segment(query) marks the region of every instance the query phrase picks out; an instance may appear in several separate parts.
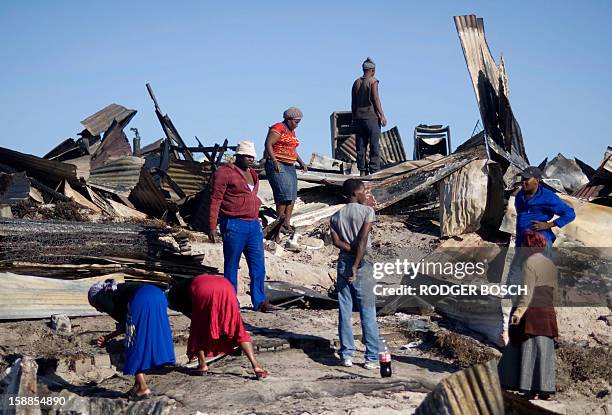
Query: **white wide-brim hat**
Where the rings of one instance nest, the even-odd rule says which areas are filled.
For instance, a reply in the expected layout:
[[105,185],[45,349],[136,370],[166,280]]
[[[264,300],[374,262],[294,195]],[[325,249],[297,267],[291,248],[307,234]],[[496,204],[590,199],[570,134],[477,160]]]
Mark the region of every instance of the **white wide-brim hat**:
[[256,153],[254,143],[250,141],[240,141],[237,146],[236,149],[235,154],[238,155],[243,155],[250,156],[254,158],[256,158]]

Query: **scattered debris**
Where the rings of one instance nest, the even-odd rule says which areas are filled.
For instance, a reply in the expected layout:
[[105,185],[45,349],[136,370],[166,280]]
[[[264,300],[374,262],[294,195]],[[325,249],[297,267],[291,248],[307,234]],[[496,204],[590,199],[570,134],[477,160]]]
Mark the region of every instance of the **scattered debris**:
[[566,193],[571,194],[589,182],[589,179],[576,160],[576,161],[565,158],[562,154],[558,154],[557,156],[547,163],[542,171],[545,177],[549,179],[556,179],[560,181]]
[[68,334],[72,332],[71,323],[69,317],[65,314],[51,314],[51,328],[59,333]]
[[[41,415],[40,403],[34,398],[38,398],[38,393],[37,372],[38,366],[34,358],[27,356],[17,358],[4,377],[0,381],[0,413],[6,414],[27,415]],[[15,399],[25,399],[26,405],[15,404]],[[31,397],[31,403],[27,401]]]
[[[76,138],[64,139],[42,158],[0,147],[0,304],[0,320],[51,319],[52,335],[74,336],[70,318],[99,314],[87,303],[87,291],[92,282],[111,277],[121,281],[145,281],[162,287],[205,273],[218,273],[222,262],[221,246],[209,243],[205,234],[210,178],[221,163],[232,161],[225,152],[236,149],[226,140],[205,147],[196,136],[197,146],[188,146],[168,115],[164,115],[150,85],[146,85],[164,137],[146,144],[135,127],[132,146],[124,131],[138,111],[113,103],[81,121],[84,128]],[[376,226],[385,230],[375,247],[382,255],[397,258],[410,247],[409,259],[431,263],[487,262],[487,272],[460,282],[489,287],[504,282],[513,252],[516,214],[513,193],[518,189],[517,174],[529,164],[520,128],[510,105],[508,78],[503,57],[497,65],[488,48],[482,18],[472,15],[454,17],[484,128],[452,151],[450,126],[419,124],[414,130],[414,160],[408,160],[397,126],[381,134],[382,170],[360,178],[366,183],[368,202],[382,218],[388,214],[394,224]],[[417,413],[479,414],[550,413],[518,396],[500,391],[494,360],[507,334],[507,311],[502,296],[400,295],[377,299],[378,314],[387,318],[399,311],[414,313],[414,320],[396,322],[394,329],[404,336],[398,352],[413,356],[427,350],[436,359],[467,369],[445,378],[418,408]],[[331,244],[326,221],[346,203],[339,190],[346,178],[357,177],[355,138],[350,111],[331,113],[331,156],[313,153],[307,172],[298,171],[298,194],[291,221],[296,232],[280,233],[284,218],[276,216],[272,192],[260,162],[254,166],[260,174],[261,217],[266,240],[267,295],[272,303],[288,308],[307,308],[309,313],[338,308],[334,297],[336,249]],[[608,148],[597,170],[577,159],[571,160],[560,154],[541,165],[547,178],[543,181],[576,211],[577,219],[557,232],[556,247],[564,256],[559,262],[561,280],[571,288],[561,292],[567,301],[605,304],[609,281],[598,277],[598,270],[609,269],[612,256],[609,249],[612,221],[612,146]],[[561,374],[558,388],[563,394],[576,382],[583,396],[609,399],[610,366],[601,363],[601,358],[609,360],[610,335],[592,329],[579,344],[561,343],[557,359]],[[166,413],[175,403],[165,397],[148,404],[128,404],[119,399],[82,397],[64,383],[77,372],[89,373],[96,366],[95,357],[71,357],[63,384],[45,377],[68,401],[62,411]],[[279,321],[284,330],[256,328],[256,320],[251,330],[262,337],[274,331],[284,331],[284,342],[257,346],[259,351],[278,351],[299,345],[310,353],[331,347],[332,341],[307,334],[293,333]],[[22,396],[36,395],[36,362],[25,356],[15,362],[1,384],[3,395],[29,388]],[[387,392],[394,389],[424,393],[430,390],[418,381],[370,382],[355,376],[350,385],[336,386],[332,394]],[[457,279],[434,270],[416,274],[417,284],[457,284]],[[93,379],[117,373],[109,361]],[[434,313],[452,327],[441,327],[428,318]],[[245,293],[247,281],[240,277],[239,295]],[[610,326],[610,316],[606,314],[599,323]],[[337,378],[330,376],[316,379],[326,382]],[[405,274],[395,282],[405,283]]]

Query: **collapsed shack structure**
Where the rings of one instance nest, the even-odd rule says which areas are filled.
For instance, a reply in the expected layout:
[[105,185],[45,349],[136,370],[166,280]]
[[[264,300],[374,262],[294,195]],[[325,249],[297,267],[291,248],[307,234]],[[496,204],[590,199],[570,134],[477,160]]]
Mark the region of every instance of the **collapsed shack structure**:
[[[164,220],[155,224],[161,233],[165,224],[205,231],[208,205],[208,183],[212,173],[223,160],[226,151],[235,149],[227,141],[210,147],[203,146],[197,138],[198,146],[188,146],[169,116],[163,113],[151,86],[145,86],[154,105],[154,111],[164,134],[163,138],[143,147],[137,129],[132,147],[123,131],[138,112],[113,103],[81,121],[84,128],[77,139],[66,139],[42,158],[0,148],[0,200],[4,206],[2,216],[15,216],[37,220],[49,218],[133,221]],[[516,190],[516,174],[528,164],[523,138],[509,101],[509,83],[503,58],[498,66],[492,57],[485,37],[483,19],[471,15],[455,17],[455,23],[474,90],[484,129],[452,151],[449,126],[421,124],[415,128],[415,160],[408,160],[397,127],[383,133],[381,146],[384,168],[377,173],[361,177],[366,182],[370,204],[380,213],[437,219],[441,238],[458,238],[457,247],[473,248],[469,243],[505,247],[514,243],[508,223],[502,224],[508,206],[512,208],[512,195]],[[291,223],[301,229],[320,223],[340,209],[344,202],[337,189],[355,170],[355,140],[350,111],[336,111],[330,116],[332,157],[313,153],[308,173],[298,171],[299,192]],[[595,202],[610,199],[610,148],[600,166],[596,171],[578,160],[574,162],[560,155],[544,166],[550,177],[545,182],[555,189]],[[260,193],[262,204],[261,216],[268,239],[274,239],[278,231],[272,195],[268,182],[262,179]],[[494,342],[503,326],[498,317],[483,326],[450,311],[456,321],[467,323]],[[391,312],[401,306],[401,302],[389,301],[382,309]],[[21,260],[5,252],[7,264],[19,264]],[[27,272],[25,267],[3,267],[8,272]],[[10,225],[3,223],[7,229],[3,236],[12,237]],[[203,161],[197,161],[194,154],[203,154]]]
[[[91,282],[111,277],[121,281],[147,281],[164,286],[174,279],[219,272],[195,246],[204,241],[204,234],[194,231],[206,231],[209,179],[232,146],[226,141],[210,146],[188,146],[168,115],[163,113],[150,85],[146,85],[165,137],[142,147],[138,130],[131,147],[124,131],[137,112],[114,103],[81,121],[84,127],[79,139],[66,139],[41,158],[0,147],[0,275],[6,289],[0,292],[0,319],[46,318],[59,312],[78,317],[96,314],[84,295]],[[408,160],[397,126],[382,133],[383,170],[360,178],[365,181],[370,204],[378,213],[432,219],[439,224],[439,246],[419,260],[432,263],[488,262],[486,274],[465,279],[463,283],[492,286],[506,283],[514,253],[516,212],[513,207],[517,173],[529,165],[521,130],[509,102],[509,83],[504,60],[496,65],[485,38],[483,20],[472,15],[454,18],[484,128],[452,151],[449,126],[422,124],[415,128],[414,160]],[[609,146],[598,169],[560,155],[541,165],[548,177],[544,181],[577,211],[577,220],[558,232],[556,247],[564,251],[560,279],[573,288],[562,294],[574,304],[585,298],[575,293],[606,292],[608,282],[596,272],[590,273],[594,263],[602,270],[610,270],[609,236],[612,232],[612,150]],[[339,190],[346,179],[355,175],[356,147],[350,112],[340,111],[331,114],[331,157],[313,153],[308,172],[298,171],[299,193],[291,223],[303,233],[319,225],[345,205]],[[457,296],[430,296],[418,298],[398,294],[378,301],[379,315],[423,308],[424,303],[453,323],[466,327],[479,338],[499,346],[507,332],[507,305],[500,296],[492,295],[479,299]],[[326,309],[336,307],[337,302],[326,293],[274,280],[267,288],[271,299],[277,303]],[[261,213],[267,239],[276,239],[279,229],[271,189],[267,180],[260,181]],[[460,387],[450,378],[423,406],[436,408]],[[421,272],[416,280],[425,285],[458,284],[457,279],[439,272]],[[412,278],[397,274],[386,285],[407,285]],[[296,234],[279,249],[300,250]],[[509,404],[495,390],[493,410]],[[491,372],[490,366],[467,374]],[[320,249],[325,242],[318,244],[304,249]],[[483,393],[470,386],[475,397]],[[577,253],[574,247],[588,248]]]

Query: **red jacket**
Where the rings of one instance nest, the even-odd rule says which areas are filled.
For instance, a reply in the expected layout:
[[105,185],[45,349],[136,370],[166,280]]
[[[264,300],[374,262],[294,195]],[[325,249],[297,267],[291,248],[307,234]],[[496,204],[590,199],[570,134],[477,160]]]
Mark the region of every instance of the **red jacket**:
[[248,183],[238,167],[231,163],[227,163],[217,169],[212,178],[211,189],[211,198],[209,216],[209,230],[216,230],[219,215],[230,218],[238,218],[248,220],[257,220],[259,209],[261,203],[257,195],[259,184],[259,180],[257,174],[254,170],[249,168],[248,171],[252,176],[255,187],[252,192],[248,187]]

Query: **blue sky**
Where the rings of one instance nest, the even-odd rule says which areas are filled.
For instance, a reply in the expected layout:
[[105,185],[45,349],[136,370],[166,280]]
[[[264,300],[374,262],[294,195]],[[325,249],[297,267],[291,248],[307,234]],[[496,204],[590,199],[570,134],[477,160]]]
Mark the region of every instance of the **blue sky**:
[[141,1],[7,1],[0,3],[0,77],[2,84],[0,91],[0,146],[42,156],[63,139],[75,136],[82,128],[79,121],[113,102],[139,110],[129,126],[139,128],[144,145],[163,136],[144,84],[151,82],[164,113],[168,113],[187,143],[195,145],[196,134],[204,144],[252,138],[261,154],[268,126],[280,120],[284,108],[298,105],[305,114],[297,132],[302,143],[298,150],[306,161],[314,151],[330,155],[330,113],[350,108],[350,88],[364,58],[371,55],[376,62],[382,102],[390,126],[398,125],[408,154],[412,154],[412,132],[417,124],[450,124],[454,147],[468,138],[479,116],[476,103],[452,15],[473,13],[484,18],[487,38],[496,60],[503,52],[509,74],[511,104],[523,131],[528,154],[534,165],[561,152],[568,157],[577,157],[596,167],[611,140],[607,127],[612,117],[612,27],[612,2],[606,0],[538,2],[444,1],[261,1],[239,2],[199,1],[167,2]]

